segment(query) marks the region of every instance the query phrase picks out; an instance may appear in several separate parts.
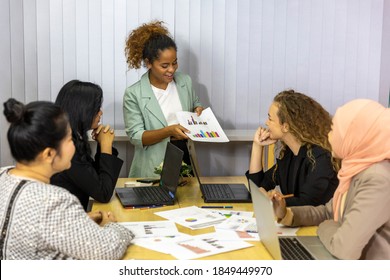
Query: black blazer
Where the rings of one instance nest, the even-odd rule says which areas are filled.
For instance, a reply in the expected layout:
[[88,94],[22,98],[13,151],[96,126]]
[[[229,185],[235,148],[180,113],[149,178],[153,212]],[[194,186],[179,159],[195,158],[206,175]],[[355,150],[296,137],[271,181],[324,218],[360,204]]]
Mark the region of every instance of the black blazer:
[[294,197],[286,198],[286,202],[287,206],[311,205],[315,206],[327,203],[332,197],[338,185],[337,173],[333,168],[331,160],[331,153],[318,146],[312,146],[312,150],[315,161],[315,169],[307,156],[307,147],[302,145],[295,159],[296,163],[290,175],[290,164],[292,163],[294,155],[287,145],[283,159],[277,159],[277,164],[265,172],[261,171],[253,174],[246,173],[247,178],[250,179],[260,187],[264,187],[267,191],[275,188],[279,184],[282,194],[294,194]]
[[87,210],[88,202],[90,197],[100,202],[105,203],[109,202],[113,194],[115,187],[123,162],[122,160],[117,157],[118,153],[114,147],[112,155],[103,153],[100,152],[100,146],[98,145],[94,161],[89,155],[82,157],[77,151],[71,161],[71,168],[60,173],[55,174],[51,179],[51,184],[65,188],[77,197],[85,210]]

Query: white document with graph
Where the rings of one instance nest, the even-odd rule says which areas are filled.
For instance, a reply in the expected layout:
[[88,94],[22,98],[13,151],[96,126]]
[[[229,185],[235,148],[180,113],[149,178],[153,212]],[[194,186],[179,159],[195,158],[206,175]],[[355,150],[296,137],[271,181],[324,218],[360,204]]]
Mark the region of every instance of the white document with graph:
[[224,132],[214,114],[211,109],[212,108],[208,108],[203,110],[202,114],[199,116],[195,113],[183,111],[175,113],[180,124],[181,125],[191,132],[187,134],[192,141],[207,142],[229,142],[228,138]]

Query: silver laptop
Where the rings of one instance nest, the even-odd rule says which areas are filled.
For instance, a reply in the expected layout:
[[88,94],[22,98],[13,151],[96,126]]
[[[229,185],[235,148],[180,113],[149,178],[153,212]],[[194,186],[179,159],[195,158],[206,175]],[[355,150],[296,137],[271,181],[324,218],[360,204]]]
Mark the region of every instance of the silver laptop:
[[274,259],[295,259],[293,260],[302,259],[336,259],[327,250],[317,236],[277,236],[277,228],[275,224],[274,212],[271,200],[263,193],[259,190],[257,185],[253,181],[249,180],[249,185],[252,197],[254,212],[258,231],[260,239],[263,244]]

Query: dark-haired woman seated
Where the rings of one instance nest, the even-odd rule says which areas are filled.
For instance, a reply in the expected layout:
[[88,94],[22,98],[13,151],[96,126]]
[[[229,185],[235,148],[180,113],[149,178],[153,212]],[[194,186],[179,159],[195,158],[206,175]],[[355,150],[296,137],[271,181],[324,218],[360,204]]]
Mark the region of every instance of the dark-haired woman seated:
[[1,229],[0,248],[0,259],[118,259],[122,257],[134,236],[129,230],[115,222],[115,218],[111,212],[97,212],[87,215],[77,198],[62,188],[49,184],[51,176],[70,167],[75,148],[73,143],[71,130],[66,113],[59,107],[50,102],[33,102],[25,106],[14,99],[9,99],[4,105],[4,114],[10,123],[7,136],[12,155],[16,162],[16,166],[0,168],[0,225]]
[[[103,93],[101,87],[95,84],[76,80],[72,80],[63,86],[58,95],[55,104],[59,105],[64,111],[68,113],[70,125],[72,129],[72,137],[76,147],[76,152],[72,160],[72,167],[69,169],[57,174],[51,178],[51,183],[65,188],[78,197],[85,210],[87,209],[90,196],[97,201],[104,203],[109,202],[113,194],[114,190],[123,162],[122,160],[117,157],[118,153],[114,147],[113,149],[114,130],[108,126],[99,125],[102,114],[101,108],[103,99]],[[94,160],[91,156],[91,150],[87,133],[92,128],[92,136],[98,143]]]

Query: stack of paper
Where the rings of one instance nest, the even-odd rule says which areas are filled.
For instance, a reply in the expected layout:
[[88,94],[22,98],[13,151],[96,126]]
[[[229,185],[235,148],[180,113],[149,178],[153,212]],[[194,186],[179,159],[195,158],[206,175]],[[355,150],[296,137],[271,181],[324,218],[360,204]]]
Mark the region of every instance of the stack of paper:
[[209,227],[213,225],[217,224],[225,220],[226,218],[225,216],[217,214],[195,206],[188,207],[171,210],[158,212],[154,213],[159,216],[167,219],[188,228],[193,229],[199,229]]
[[[155,214],[161,217],[168,219],[167,221],[133,222],[120,223],[135,233],[134,244],[166,254],[170,254],[177,259],[194,259],[249,247],[253,245],[244,241],[254,241],[259,240],[255,218],[253,218],[253,212],[212,209],[204,209],[194,206],[189,207],[157,212]],[[214,226],[215,233],[203,234],[194,236],[181,233],[177,230],[176,223],[191,229],[197,229]],[[279,235],[294,235],[297,229],[293,228],[287,228],[279,225]]]

